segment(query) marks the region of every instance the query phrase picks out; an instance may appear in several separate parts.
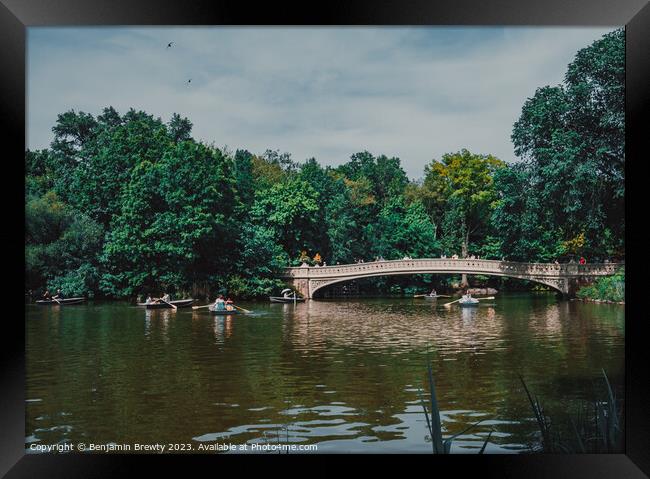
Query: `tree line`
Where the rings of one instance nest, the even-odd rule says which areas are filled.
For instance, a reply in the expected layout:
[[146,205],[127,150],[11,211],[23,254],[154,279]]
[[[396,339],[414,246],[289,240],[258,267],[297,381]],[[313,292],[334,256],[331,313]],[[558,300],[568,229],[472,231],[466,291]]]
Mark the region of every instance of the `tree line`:
[[72,110],[58,115],[49,149],[25,152],[26,288],[33,291],[61,287],[65,293],[123,297],[164,289],[183,293],[203,284],[241,296],[262,296],[282,286],[276,275],[281,268],[316,259],[330,265],[364,260],[430,257],[473,254],[482,258],[545,262],[580,254],[594,260],[621,258],[624,254],[624,31],[616,30],[576,53],[561,85],[540,87],[525,103],[511,135],[518,162],[508,164],[493,156],[462,150],[442,155],[425,166],[422,179],[409,180],[398,158],[358,151],[339,167],[323,166],[313,157],[299,164],[287,153],[269,150],[261,154],[216,147],[193,139],[191,121],[176,114],[167,122],[134,108],[123,114],[108,106],[97,116]]

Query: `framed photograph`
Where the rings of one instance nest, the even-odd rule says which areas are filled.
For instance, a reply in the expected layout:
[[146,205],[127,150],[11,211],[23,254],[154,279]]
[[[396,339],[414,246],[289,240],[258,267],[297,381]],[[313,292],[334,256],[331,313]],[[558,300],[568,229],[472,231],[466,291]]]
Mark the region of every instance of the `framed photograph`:
[[6,205],[24,202],[8,231],[24,227],[24,256],[10,254],[9,276],[23,278],[23,306],[5,320],[0,471],[8,477],[67,477],[110,476],[169,462],[169,456],[195,461],[307,460],[325,455],[454,462],[461,455],[476,473],[499,476],[646,477],[650,468],[642,298],[641,197],[649,96],[650,5],[638,0],[535,4],[531,2],[445,2],[324,4],[311,11],[291,2],[254,8],[226,1],[56,2],[0,0],[3,75],[0,92],[7,164],[24,164],[24,172],[12,169],[4,192]]

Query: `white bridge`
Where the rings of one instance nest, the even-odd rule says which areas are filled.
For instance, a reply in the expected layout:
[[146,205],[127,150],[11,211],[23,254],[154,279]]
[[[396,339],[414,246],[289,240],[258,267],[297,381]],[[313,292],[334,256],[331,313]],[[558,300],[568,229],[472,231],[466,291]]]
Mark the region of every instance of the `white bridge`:
[[492,260],[436,258],[437,259],[416,259],[383,261],[319,267],[304,264],[299,267],[286,268],[281,276],[306,298],[312,298],[315,292],[326,286],[341,282],[376,276],[424,274],[461,274],[502,276],[532,281],[549,286],[566,295],[573,295],[580,285],[588,284],[598,277],[614,275],[625,263],[578,264],[572,263],[559,264],[543,263],[528,263]]

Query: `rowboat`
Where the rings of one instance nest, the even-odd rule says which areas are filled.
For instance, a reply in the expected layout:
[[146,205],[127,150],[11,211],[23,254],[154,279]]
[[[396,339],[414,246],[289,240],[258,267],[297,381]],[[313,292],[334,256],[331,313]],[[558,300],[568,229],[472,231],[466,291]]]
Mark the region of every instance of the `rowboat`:
[[269,298],[270,302],[277,303],[287,303],[300,302],[304,302],[306,298],[296,297],[276,297],[270,296]]
[[58,302],[55,300],[37,300],[36,303],[38,305],[70,305],[79,304],[85,301],[87,299],[83,297],[74,297],[76,298],[71,298],[59,299]]
[[242,314],[241,312],[235,309],[231,310],[218,310],[211,308],[209,310],[211,314],[218,315],[229,315]]
[[137,303],[138,306],[145,307],[148,309],[155,309],[172,308],[170,304],[175,306],[178,308],[189,307],[195,300],[190,298],[190,299],[177,300],[168,302],[169,304],[163,302],[155,303]]
[[470,296],[463,296],[458,302],[460,306],[469,307],[474,307],[479,305],[479,300]]
[[417,298],[421,298],[431,300],[435,300],[439,298],[447,298],[451,296],[445,295],[441,295],[437,294],[433,295],[429,294],[421,294],[419,295],[415,295],[412,297]]

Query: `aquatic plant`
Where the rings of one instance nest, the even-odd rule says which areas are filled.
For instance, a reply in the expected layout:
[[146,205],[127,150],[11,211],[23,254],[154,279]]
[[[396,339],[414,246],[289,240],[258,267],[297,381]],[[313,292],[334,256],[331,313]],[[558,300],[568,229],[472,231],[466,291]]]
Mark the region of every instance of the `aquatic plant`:
[[[450,454],[452,442],[456,438],[464,434],[482,422],[481,420],[471,425],[460,432],[444,440],[442,432],[442,427],[440,417],[440,412],[437,400],[431,364],[429,360],[428,365],[428,376],[430,391],[430,414],[427,410],[421,388],[419,391],[420,398],[430,435],[433,450],[433,454]],[[490,432],[478,454],[483,454],[493,431]]]
[[541,449],[545,452],[555,452],[558,442],[554,438],[551,426],[550,418],[545,413],[543,407],[538,397],[532,395],[525,382],[522,376],[518,376],[524,388],[534,414],[541,436]]
[[569,419],[571,433],[563,436],[559,428],[561,424],[558,420],[553,421],[546,414],[538,398],[532,395],[521,375],[520,379],[531,405],[539,430],[541,438],[541,444],[532,450],[547,453],[619,453],[623,451],[623,430],[621,424],[622,415],[608,378],[604,370],[601,369],[607,397],[603,400],[597,399],[588,404],[584,404],[575,416]]

